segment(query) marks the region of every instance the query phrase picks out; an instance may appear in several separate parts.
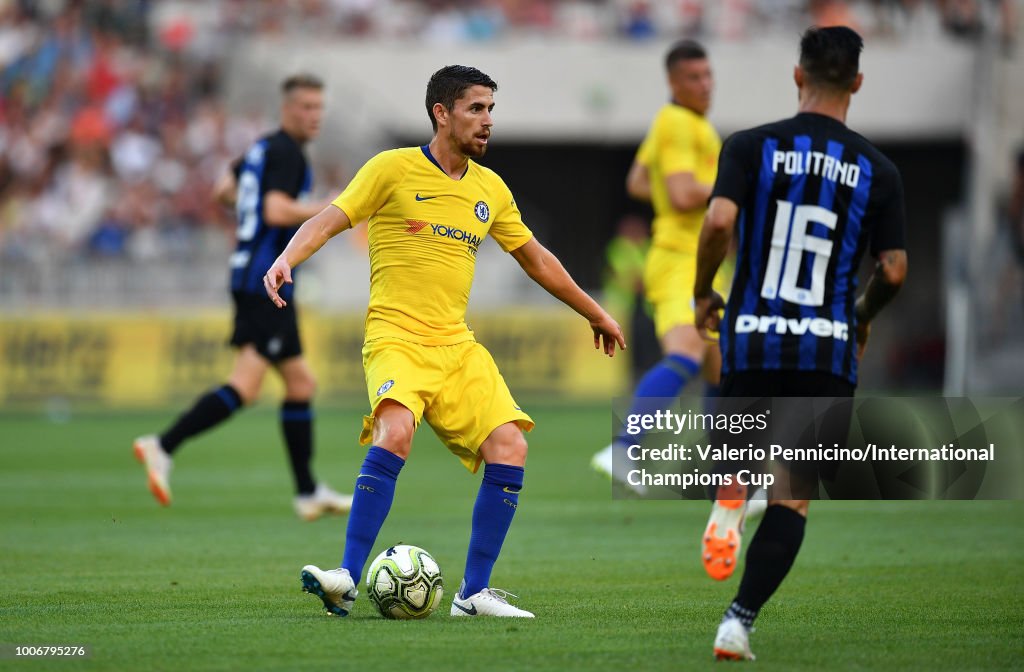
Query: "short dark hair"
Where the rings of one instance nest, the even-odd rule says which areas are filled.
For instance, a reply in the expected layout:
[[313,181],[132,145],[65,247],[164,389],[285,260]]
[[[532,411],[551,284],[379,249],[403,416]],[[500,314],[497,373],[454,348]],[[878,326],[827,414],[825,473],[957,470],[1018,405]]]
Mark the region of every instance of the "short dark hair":
[[488,75],[473,67],[460,65],[450,65],[442,68],[434,73],[429,80],[426,91],[426,109],[434,131],[437,131],[437,122],[432,110],[435,103],[440,103],[449,111],[453,110],[455,101],[462,97],[465,91],[473,86],[485,86],[490,88],[492,92],[497,90],[498,86]]
[[688,39],[675,43],[665,56],[665,64],[666,70],[670,70],[676,62],[688,60],[699,60],[707,58],[707,53],[703,46],[694,40]]
[[298,73],[288,77],[281,83],[281,91],[283,95],[287,95],[296,89],[302,88],[322,90],[324,87],[323,81],[318,77],[309,73]]
[[811,27],[803,34],[800,44],[800,65],[806,74],[810,84],[838,91],[845,91],[851,89],[859,71],[859,57],[863,47],[863,41],[860,35],[852,29],[842,26],[832,27]]

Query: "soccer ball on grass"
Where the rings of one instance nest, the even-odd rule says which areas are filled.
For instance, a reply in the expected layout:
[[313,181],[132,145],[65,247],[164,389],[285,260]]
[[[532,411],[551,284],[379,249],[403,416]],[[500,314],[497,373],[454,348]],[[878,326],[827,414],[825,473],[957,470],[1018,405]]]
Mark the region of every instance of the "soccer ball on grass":
[[416,546],[400,544],[387,549],[375,558],[367,573],[367,585],[369,597],[385,618],[408,620],[426,618],[438,607],[443,595],[443,580],[440,568],[432,556],[425,550]]

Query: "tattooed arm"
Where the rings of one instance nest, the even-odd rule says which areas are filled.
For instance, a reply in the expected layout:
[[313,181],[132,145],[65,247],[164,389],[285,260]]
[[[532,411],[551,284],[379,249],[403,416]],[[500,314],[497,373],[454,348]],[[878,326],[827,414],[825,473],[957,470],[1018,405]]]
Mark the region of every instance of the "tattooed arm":
[[886,304],[888,304],[900,289],[905,279],[907,271],[907,256],[905,250],[884,250],[879,255],[875,270],[868,282],[864,292],[855,302],[855,313],[857,325],[858,358],[862,357],[870,331],[870,323]]

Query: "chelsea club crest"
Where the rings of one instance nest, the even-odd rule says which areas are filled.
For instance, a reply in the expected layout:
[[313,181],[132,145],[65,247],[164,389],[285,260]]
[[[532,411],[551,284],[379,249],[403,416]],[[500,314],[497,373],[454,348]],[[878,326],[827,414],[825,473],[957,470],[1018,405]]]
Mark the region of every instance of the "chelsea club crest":
[[475,206],[474,211],[476,216],[481,222],[486,223],[489,219],[489,206],[483,201],[478,201]]

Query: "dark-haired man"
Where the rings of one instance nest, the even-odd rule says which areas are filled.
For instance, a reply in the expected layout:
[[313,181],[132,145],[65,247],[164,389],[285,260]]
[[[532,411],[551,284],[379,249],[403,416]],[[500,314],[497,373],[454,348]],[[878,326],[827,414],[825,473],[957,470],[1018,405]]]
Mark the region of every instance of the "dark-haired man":
[[371,414],[365,418],[360,443],[372,443],[358,476],[340,569],[324,570],[309,564],[300,572],[305,591],[318,595],[329,614],[348,615],[363,568],[391,505],[397,478],[410,452],[413,434],[424,418],[444,444],[473,473],[486,464],[474,510],[464,579],[450,609],[453,616],[533,617],[532,613],[508,604],[506,592],[490,587],[491,573],[515,513],[523,481],[527,447],[523,434],[535,424],[514,400],[486,349],[476,342],[464,319],[479,246],[488,234],[519,263],[528,276],[585,318],[593,330],[594,344],[610,356],[625,345],[618,324],[575,283],[556,258],[539,243],[524,224],[512,194],[498,175],[472,160],[484,156],[492,132],[495,82],[477,69],[459,65],[442,68],[429,79],[425,105],[435,134],[428,145],[386,151],[369,160],[334,202],[304,224],[266,274],[267,293],[277,306],[287,306],[279,291],[291,278],[291,272],[336,234],[367,218],[371,281],[363,357]]
[[[655,330],[661,345],[663,358],[643,375],[636,385],[630,413],[649,412],[649,398],[676,398],[687,384],[705,366],[709,395],[717,395],[718,373],[718,352],[695,328],[691,290],[696,270],[696,249],[699,232],[716,173],[721,140],[706,116],[711,104],[713,85],[712,69],[705,49],[692,39],[675,43],[664,59],[671,100],[659,109],[627,175],[626,188],[631,197],[653,203],[652,245],[646,257],[643,280],[646,297],[654,309]],[[592,467],[642,495],[647,488],[625,482],[625,475],[630,470],[626,449],[636,438],[614,437],[612,444],[593,456]],[[718,287],[725,292],[728,270],[720,274]]]
[[[732,135],[724,145],[712,198],[700,237],[695,295],[697,326],[720,329],[723,364],[722,394],[726,397],[852,397],[856,388],[858,359],[862,356],[872,320],[897,292],[906,275],[903,190],[898,169],[866,139],[844,126],[850,101],[863,82],[858,60],[864,44],[858,34],[846,27],[811,28],[804,33],[794,77],[800,96],[797,116]],[[760,609],[780,585],[793,564],[803,538],[810,495],[817,490],[817,465],[778,465],[793,489],[777,498],[769,492],[769,506],[750,544],[740,588],[720,623],[713,647],[718,659],[753,659],[748,634]],[[712,290],[712,281],[739,220],[739,245],[735,279],[724,317],[718,318],[723,299]],[[862,296],[855,298],[858,265],[868,248],[878,263]],[[716,501],[710,518],[739,536],[739,530],[727,507]],[[813,468],[812,483],[808,488],[806,466]],[[807,323],[815,328],[787,328]]]
[[139,437],[132,445],[136,458],[146,466],[149,489],[162,506],[171,504],[170,474],[173,456],[183,442],[225,421],[240,408],[257,400],[267,371],[272,367],[282,379],[286,391],[279,416],[296,488],[294,507],[299,518],[312,521],[326,513],[346,513],[351,505],[351,496],[342,495],[314,479],[311,468],[313,451],[311,402],[316,382],[303,354],[294,306],[279,312],[266,300],[261,273],[280,253],[301,224],[324,206],[302,200],[311,190],[312,176],[302,147],[318,135],[323,109],[323,83],[315,76],[302,74],[289,77],[282,83],[281,128],[257,141],[217,184],[213,196],[225,205],[235,207],[238,222],[236,251],[230,257],[232,295],[235,307],[234,330],[229,342],[238,349],[227,383],[203,395],[162,434]]

